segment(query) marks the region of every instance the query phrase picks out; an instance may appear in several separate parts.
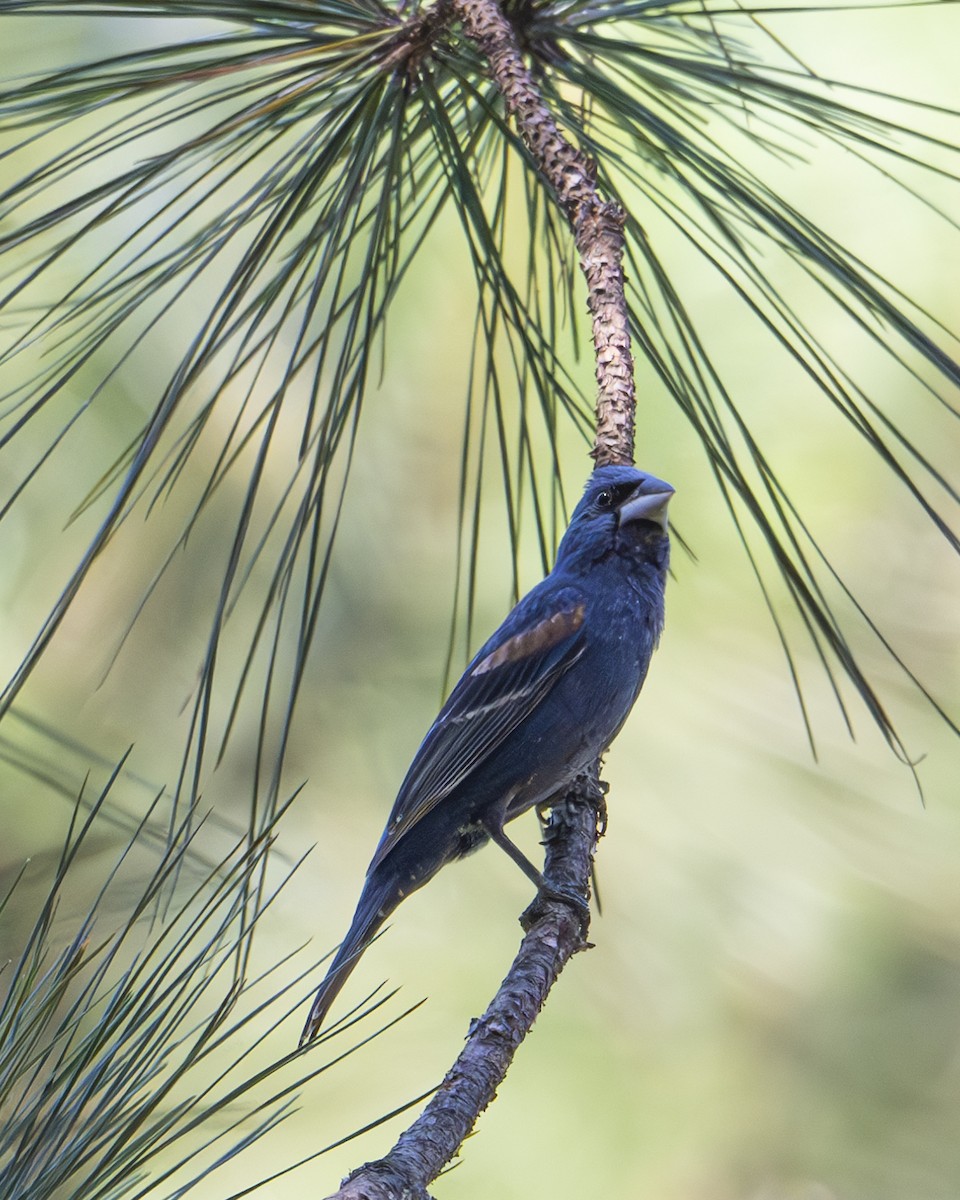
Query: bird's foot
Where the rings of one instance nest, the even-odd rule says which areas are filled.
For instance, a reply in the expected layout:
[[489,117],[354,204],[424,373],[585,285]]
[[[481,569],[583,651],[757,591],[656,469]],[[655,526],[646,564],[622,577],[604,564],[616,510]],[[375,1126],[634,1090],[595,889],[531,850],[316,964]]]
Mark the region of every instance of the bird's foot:
[[597,808],[597,841],[605,835],[608,825],[608,809],[606,797],[609,790],[609,784],[603,780],[595,779],[596,789],[593,797]]
[[596,766],[592,771],[583,773],[576,778],[573,784],[537,805],[536,811],[541,827],[542,837],[541,844],[546,845],[553,839],[563,835],[568,809],[568,802],[592,801],[597,814],[597,824],[596,837],[598,841],[606,833],[608,824],[608,808],[606,798],[610,785],[598,778]]
[[573,909],[579,920],[581,938],[585,939],[590,920],[590,907],[585,897],[572,889],[557,888],[544,882],[539,888],[536,897],[520,917],[520,925],[526,933],[545,913],[545,907],[548,903],[559,902]]

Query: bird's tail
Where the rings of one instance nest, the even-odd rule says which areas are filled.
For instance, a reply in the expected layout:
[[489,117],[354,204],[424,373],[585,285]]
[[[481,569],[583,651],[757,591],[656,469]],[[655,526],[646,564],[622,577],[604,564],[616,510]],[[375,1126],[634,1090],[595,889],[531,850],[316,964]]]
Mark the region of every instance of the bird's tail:
[[333,960],[315,998],[300,1039],[300,1047],[304,1046],[317,1034],[328,1011],[355,966],[378,930],[403,897],[395,878],[389,875],[381,875],[375,870],[366,880],[350,927]]

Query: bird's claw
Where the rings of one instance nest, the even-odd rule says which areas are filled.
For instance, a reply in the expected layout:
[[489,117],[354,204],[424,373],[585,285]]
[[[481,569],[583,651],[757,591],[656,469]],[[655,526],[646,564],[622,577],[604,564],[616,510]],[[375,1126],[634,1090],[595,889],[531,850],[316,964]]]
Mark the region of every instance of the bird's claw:
[[609,790],[609,784],[602,780],[596,779],[597,790],[594,795],[594,799],[597,811],[597,841],[605,835],[608,825],[608,809],[606,797]]
[[573,890],[559,888],[543,883],[533,901],[521,915],[520,923],[525,933],[544,915],[546,903],[559,902],[574,910],[579,920],[581,937],[585,938],[590,923],[590,907],[585,897]]

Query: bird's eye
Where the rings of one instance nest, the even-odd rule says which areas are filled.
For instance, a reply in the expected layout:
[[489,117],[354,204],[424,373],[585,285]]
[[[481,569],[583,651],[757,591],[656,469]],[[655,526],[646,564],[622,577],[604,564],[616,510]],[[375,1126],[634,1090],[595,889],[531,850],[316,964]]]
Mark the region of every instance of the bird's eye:
[[613,492],[606,490],[599,492],[596,501],[596,503],[599,508],[604,509],[610,508],[613,504],[614,501]]

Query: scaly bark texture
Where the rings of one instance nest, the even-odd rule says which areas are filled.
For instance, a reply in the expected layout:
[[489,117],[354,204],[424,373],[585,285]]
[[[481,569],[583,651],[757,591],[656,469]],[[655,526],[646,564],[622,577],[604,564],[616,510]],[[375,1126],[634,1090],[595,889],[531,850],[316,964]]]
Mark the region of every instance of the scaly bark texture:
[[[547,829],[544,878],[554,897],[541,896],[522,918],[526,933],[511,968],[485,1014],[472,1025],[461,1054],[422,1113],[384,1158],[367,1164],[352,1173],[331,1200],[429,1200],[426,1189],[457,1153],[506,1075],[517,1048],[529,1032],[551,988],[570,956],[586,945],[590,867],[604,811],[603,790],[595,771],[552,808]],[[573,232],[588,290],[588,303],[592,315],[598,389],[595,442],[592,454],[598,466],[634,462],[635,392],[623,274],[623,215],[619,207],[600,198],[592,162],[563,136],[526,66],[514,31],[495,0],[442,0],[397,48],[393,61],[397,65],[427,51],[423,40],[447,18],[457,19],[483,56],[541,176],[550,184]]]
[[507,110],[514,116],[520,134],[543,177],[549,182],[571,227],[588,287],[588,304],[592,315],[598,389],[595,444],[592,453],[597,465],[633,463],[636,402],[628,317],[623,274],[623,213],[617,205],[602,200],[597,189],[595,171],[590,160],[564,137],[524,62],[514,30],[494,0],[450,0],[453,13],[461,20],[464,31],[488,60],[491,75],[505,99]]
[[[540,897],[522,917],[526,932],[517,955],[498,992],[483,1016],[472,1023],[462,1052],[419,1118],[405,1131],[385,1158],[366,1164],[351,1174],[331,1200],[427,1200],[426,1187],[456,1154],[481,1113],[493,1099],[521,1042],[530,1030],[556,978],[573,953],[586,947],[590,866],[603,812],[603,792],[595,777],[582,776],[568,795],[551,809],[545,835],[546,852],[544,878],[557,897]],[[583,897],[583,910],[565,897]]]

